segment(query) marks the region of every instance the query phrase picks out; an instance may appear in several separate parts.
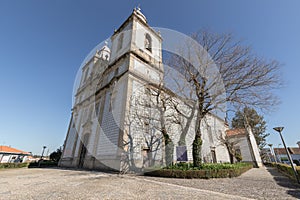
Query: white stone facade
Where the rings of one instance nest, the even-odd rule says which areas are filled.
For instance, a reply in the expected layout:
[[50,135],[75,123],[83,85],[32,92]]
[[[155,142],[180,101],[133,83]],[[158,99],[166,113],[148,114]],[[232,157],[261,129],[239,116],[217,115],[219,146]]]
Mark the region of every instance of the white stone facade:
[[254,167],[262,167],[262,162],[259,149],[254,135],[250,127],[246,128],[248,129],[239,129],[227,130],[227,136],[230,143],[234,144],[234,149],[238,151],[242,157],[242,162],[254,163],[253,164]]
[[[61,160],[59,166],[72,167],[80,167],[94,169],[111,169],[119,171],[125,170],[133,165],[138,168],[165,163],[165,151],[164,140],[160,130],[162,121],[158,105],[147,109],[146,102],[154,98],[148,95],[149,84],[157,90],[156,86],[160,84],[164,74],[164,70],[162,62],[162,37],[148,25],[146,18],[136,8],[129,17],[111,37],[111,51],[106,45],[88,61],[82,69],[81,81],[75,97],[75,102]],[[224,120],[212,115],[208,115],[201,126],[203,140],[202,159],[207,162],[229,162],[229,156],[226,146],[219,141],[219,137],[225,137],[226,126]],[[195,117],[195,112],[185,133],[184,140],[180,141],[180,136],[183,131],[181,126],[166,119],[171,115],[176,117],[176,112],[169,107],[164,113],[165,125],[168,129],[168,133],[174,145],[174,162],[178,161],[177,155],[179,150],[178,146],[184,146],[187,157],[185,161],[192,161],[192,145],[194,137]],[[186,113],[193,112],[178,98],[177,100],[181,106],[182,111]],[[180,119],[183,126],[188,124],[186,119]],[[136,104],[137,101],[142,103]]]

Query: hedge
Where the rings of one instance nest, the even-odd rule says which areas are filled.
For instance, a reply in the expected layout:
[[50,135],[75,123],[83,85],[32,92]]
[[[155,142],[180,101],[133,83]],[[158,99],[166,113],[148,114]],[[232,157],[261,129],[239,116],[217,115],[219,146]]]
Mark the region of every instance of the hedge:
[[[268,163],[264,165],[269,166],[277,168],[279,172],[283,173],[284,174],[294,180],[296,180],[296,178],[294,174],[294,172],[291,166],[291,165],[280,163]],[[295,166],[296,169],[299,177],[300,174],[300,166]]]
[[[30,163],[28,167],[29,168],[36,168],[38,167],[42,168],[53,167],[57,167],[58,165],[58,163],[54,161],[46,160],[42,160],[42,161],[34,162]],[[38,163],[40,162],[40,164]]]
[[229,169],[237,169],[243,167],[249,166],[251,164],[247,163],[237,163],[233,164],[227,163],[204,163],[202,164],[198,167],[193,167],[193,163],[179,162],[181,163],[176,163],[176,164],[165,167],[164,169],[168,169],[191,170],[212,170]]
[[[193,169],[169,169],[167,168],[144,172],[144,175],[149,176],[163,177],[178,178],[200,178],[204,179],[215,178],[228,178],[240,176],[243,173],[247,171],[252,168],[252,165],[248,164],[238,165],[227,164],[231,167],[226,166],[226,164],[209,164],[209,167],[205,169],[205,165],[202,165],[203,169],[191,168]],[[215,168],[213,169],[213,165],[215,165]],[[223,166],[225,168],[220,168]]]
[[5,169],[10,168],[19,168],[28,167],[29,163],[0,163],[0,169],[4,169],[5,167]]

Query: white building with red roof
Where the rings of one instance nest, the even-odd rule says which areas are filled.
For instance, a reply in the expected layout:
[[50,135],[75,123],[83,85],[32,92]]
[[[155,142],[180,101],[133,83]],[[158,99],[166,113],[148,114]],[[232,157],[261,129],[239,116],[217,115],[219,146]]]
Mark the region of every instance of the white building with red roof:
[[9,146],[0,146],[0,163],[17,163],[26,162],[31,154],[31,153],[14,148],[13,148]]
[[246,162],[253,163],[253,165],[257,167],[261,167],[262,165],[262,161],[260,156],[260,152],[254,136],[252,132],[250,127],[247,129],[235,129],[227,130],[226,133],[228,139],[233,145],[234,143],[234,148],[236,152],[239,152],[242,157],[242,162]]

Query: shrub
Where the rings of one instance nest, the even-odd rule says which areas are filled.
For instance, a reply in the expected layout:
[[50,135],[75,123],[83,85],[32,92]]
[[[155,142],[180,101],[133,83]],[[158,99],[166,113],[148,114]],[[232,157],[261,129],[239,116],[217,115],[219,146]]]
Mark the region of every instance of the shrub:
[[[281,163],[265,163],[265,166],[277,168],[278,171],[284,174],[292,179],[296,180],[293,169],[292,168],[290,165]],[[300,166],[295,166],[296,169],[299,177],[300,174]]]
[[58,163],[54,161],[48,160],[41,160],[37,162],[34,162],[30,163],[28,167],[31,168],[41,167],[43,168],[50,167],[54,167],[58,166]]
[[250,165],[246,163],[237,163],[233,164],[227,163],[206,163],[202,164],[198,167],[194,167],[192,163],[188,163],[180,162],[182,163],[177,163],[173,165],[164,168],[167,169],[172,169],[187,170],[191,170],[208,169],[212,170],[227,169],[236,169],[242,167]]
[[252,166],[251,164],[244,163],[230,164],[229,163],[223,164],[203,164],[198,167],[193,167],[193,164],[189,163],[179,163],[174,165],[152,171],[145,172],[144,175],[151,176],[167,177],[176,178],[202,178],[206,179],[211,178],[218,178],[235,177],[240,175],[253,167]]
[[280,158],[282,162],[285,161],[289,161],[287,157],[282,157]]
[[242,161],[242,155],[241,154],[236,152],[235,155],[234,155],[237,161],[240,162]]
[[51,160],[58,163],[59,159],[60,160],[62,153],[62,151],[60,147],[59,149],[58,149],[50,154],[50,160]]
[[28,167],[29,163],[0,163],[0,169],[6,168],[4,169],[11,168],[19,168]]

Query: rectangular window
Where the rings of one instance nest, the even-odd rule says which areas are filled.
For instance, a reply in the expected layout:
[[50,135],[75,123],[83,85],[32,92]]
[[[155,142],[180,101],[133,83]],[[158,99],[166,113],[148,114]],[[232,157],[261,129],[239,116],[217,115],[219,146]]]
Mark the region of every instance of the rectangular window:
[[100,103],[98,103],[100,102],[96,103],[95,108],[95,113],[97,117],[99,113],[99,107]]
[[215,150],[211,150],[212,159],[213,163],[217,163],[216,154]]
[[112,110],[113,99],[112,98],[112,94],[110,91],[109,96],[109,112],[113,111]]

